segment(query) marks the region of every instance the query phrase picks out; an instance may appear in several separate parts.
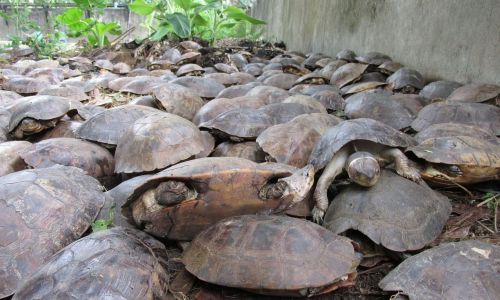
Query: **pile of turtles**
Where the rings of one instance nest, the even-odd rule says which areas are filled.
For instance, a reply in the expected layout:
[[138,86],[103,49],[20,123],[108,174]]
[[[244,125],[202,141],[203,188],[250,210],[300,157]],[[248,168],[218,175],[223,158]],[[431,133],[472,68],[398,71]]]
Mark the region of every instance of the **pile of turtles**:
[[[496,213],[484,208],[487,201],[497,201],[500,172],[500,86],[489,84],[462,84],[451,81],[427,82],[418,71],[405,67],[383,53],[371,52],[361,55],[345,49],[334,57],[319,53],[304,53],[272,47],[265,49],[239,47],[207,48],[193,41],[135,46],[127,43],[89,57],[34,60],[23,58],[0,66],[0,298],[27,299],[253,299],[270,296],[336,299],[382,298],[394,293],[414,299],[493,299],[500,294],[500,252]],[[471,229],[477,222],[488,231],[481,235]],[[463,203],[449,198],[453,194],[469,196]],[[91,233],[89,228],[105,224],[111,228]],[[470,216],[479,210],[481,216],[471,221]],[[455,224],[461,233],[448,231]]]

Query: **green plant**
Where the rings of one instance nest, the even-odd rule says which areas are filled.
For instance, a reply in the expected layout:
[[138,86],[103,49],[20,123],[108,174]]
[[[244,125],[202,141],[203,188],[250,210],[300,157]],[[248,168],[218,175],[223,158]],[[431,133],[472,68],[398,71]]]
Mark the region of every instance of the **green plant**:
[[[121,26],[116,22],[102,22],[97,19],[98,15],[101,14],[106,5],[107,1],[103,0],[73,0],[77,7],[67,9],[61,14],[56,17],[56,21],[67,28],[67,35],[70,37],[86,37],[88,44],[92,47],[102,47],[108,45],[109,43],[108,35],[117,35],[121,34]],[[87,18],[84,17],[86,10],[91,16]]]
[[54,33],[49,33],[45,34],[39,31],[37,31],[28,36],[22,43],[30,47],[38,58],[52,58],[64,49],[64,45],[61,40],[65,39],[65,34],[59,30],[55,29]]
[[[173,0],[169,1],[153,0],[151,3],[144,0],[136,0],[129,5],[130,10],[137,14],[148,17],[147,23],[149,27],[154,30],[150,37],[153,40],[160,40],[167,36],[172,34],[180,38],[187,38],[198,37],[213,43],[220,38],[236,36],[234,28],[240,28],[244,25],[262,25],[266,22],[253,18],[246,14],[242,8],[235,6],[226,4],[221,0]],[[245,28],[245,35],[248,33]]]
[[108,229],[110,225],[111,226],[113,222],[115,205],[114,204],[110,207],[109,212],[109,214],[108,219],[100,219],[94,220],[96,221],[92,223],[91,226],[93,232],[102,231]]

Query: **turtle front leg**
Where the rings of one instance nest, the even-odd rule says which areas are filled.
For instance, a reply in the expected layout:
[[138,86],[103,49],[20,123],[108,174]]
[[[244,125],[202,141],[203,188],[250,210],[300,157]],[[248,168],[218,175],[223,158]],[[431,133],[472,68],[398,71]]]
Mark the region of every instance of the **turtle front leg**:
[[409,160],[402,151],[396,148],[392,148],[387,150],[382,151],[380,154],[383,158],[388,160],[394,162],[396,171],[399,175],[416,182],[420,182],[421,180],[420,172],[415,168],[410,166]]
[[329,202],[327,195],[328,188],[334,180],[342,171],[348,158],[349,150],[347,147],[343,147],[333,156],[332,160],[328,163],[319,179],[315,189],[313,197],[315,201],[315,205],[312,211],[313,221],[317,223],[321,223],[324,215],[328,207]]

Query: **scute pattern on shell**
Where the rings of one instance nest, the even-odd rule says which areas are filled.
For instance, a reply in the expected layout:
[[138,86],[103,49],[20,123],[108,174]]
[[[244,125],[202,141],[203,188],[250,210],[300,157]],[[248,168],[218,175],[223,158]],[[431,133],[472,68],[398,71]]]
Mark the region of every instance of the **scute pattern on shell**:
[[42,96],[36,96],[26,97],[17,101],[9,110],[12,114],[9,124],[9,130],[10,132],[14,130],[24,118],[31,118],[37,120],[48,120],[60,118],[68,112],[70,108],[69,100],[66,98],[55,96],[48,96],[44,95]]

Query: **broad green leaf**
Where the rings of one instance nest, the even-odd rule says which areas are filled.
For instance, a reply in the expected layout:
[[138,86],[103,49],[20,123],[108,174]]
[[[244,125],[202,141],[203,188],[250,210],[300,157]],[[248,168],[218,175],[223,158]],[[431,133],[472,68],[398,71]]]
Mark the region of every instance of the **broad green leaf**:
[[256,19],[246,14],[245,11],[237,7],[233,6],[229,6],[223,11],[226,13],[227,17],[236,20],[242,20],[250,23],[256,25],[262,25],[267,23],[261,20],[257,19]]
[[107,5],[107,1],[105,0],[73,0],[74,3],[78,6],[82,8],[86,9],[94,7],[95,8],[105,8]]
[[184,10],[190,10],[195,1],[191,0],[174,0],[175,4]]
[[228,28],[226,29],[232,28],[240,23],[223,23],[225,24],[221,24],[220,27],[223,28]]
[[193,13],[198,14],[202,12],[210,10],[219,9],[223,6],[222,5],[220,2],[213,2],[215,3],[210,3],[205,5],[201,5],[195,8],[194,7]]
[[129,5],[129,9],[133,12],[139,15],[144,16],[151,15],[149,14],[153,13],[156,8],[156,5],[152,3],[145,3],[144,0],[136,0],[130,4]]
[[164,38],[167,34],[173,31],[172,26],[173,25],[166,23],[162,23],[158,28],[155,33],[151,36],[151,40],[154,41],[159,41]]
[[182,38],[186,38],[190,36],[191,34],[190,22],[187,16],[181,13],[173,13],[175,14],[170,14],[166,15],[166,18],[168,22],[172,24],[172,26],[174,33],[178,36]]
[[192,20],[192,24],[196,26],[200,26],[202,27],[207,25],[208,23],[208,21],[200,15],[196,15]]
[[80,8],[71,8],[66,10],[61,14],[56,17],[56,20],[60,23],[64,25],[70,25],[79,22],[84,13]]

